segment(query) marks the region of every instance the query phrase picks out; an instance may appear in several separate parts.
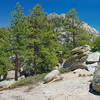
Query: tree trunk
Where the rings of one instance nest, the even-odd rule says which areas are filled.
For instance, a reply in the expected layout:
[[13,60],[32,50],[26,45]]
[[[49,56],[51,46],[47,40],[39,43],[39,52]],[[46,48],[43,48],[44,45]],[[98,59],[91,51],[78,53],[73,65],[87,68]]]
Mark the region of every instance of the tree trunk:
[[34,69],[34,73],[36,76],[37,72],[37,68],[36,63],[36,59],[34,59],[34,66],[33,64]]
[[[34,58],[34,65],[33,63],[34,72],[35,76],[37,74],[37,70],[36,63],[36,58]],[[36,56],[36,42],[34,42],[34,57]]]
[[75,34],[73,31],[73,48],[77,47],[76,46]]
[[18,55],[16,53],[15,64],[15,81],[19,80],[18,79]]
[[0,76],[0,81],[1,79],[1,74]]
[[[73,48],[77,47],[76,46],[76,38],[75,40],[76,35],[75,32],[72,32],[73,44]],[[74,28],[75,24],[75,20],[73,16],[72,21],[72,28],[75,29],[75,26]]]

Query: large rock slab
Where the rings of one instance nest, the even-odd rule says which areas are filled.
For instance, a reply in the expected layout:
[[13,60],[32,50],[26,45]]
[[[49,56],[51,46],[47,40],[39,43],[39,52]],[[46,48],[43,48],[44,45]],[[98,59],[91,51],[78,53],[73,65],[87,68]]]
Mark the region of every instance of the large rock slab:
[[47,83],[57,78],[59,78],[57,77],[61,74],[60,73],[58,70],[54,70],[52,71],[48,74],[46,75],[44,79],[43,78],[44,83]]
[[88,63],[94,63],[99,61],[100,53],[100,52],[96,52],[89,54],[89,55],[86,61]]
[[96,67],[96,70],[94,74],[92,83],[92,87],[96,92],[100,92],[100,65],[97,69]]

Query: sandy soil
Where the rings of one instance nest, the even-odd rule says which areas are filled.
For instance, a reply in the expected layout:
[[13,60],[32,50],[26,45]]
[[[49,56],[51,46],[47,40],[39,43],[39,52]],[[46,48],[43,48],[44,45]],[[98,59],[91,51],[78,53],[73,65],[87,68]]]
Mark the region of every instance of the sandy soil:
[[72,72],[65,74],[63,74],[61,75],[65,78],[63,80],[51,83],[45,84],[40,83],[40,85],[34,88],[32,85],[28,86],[21,87],[14,89],[10,90],[0,91],[0,100],[100,100],[100,95],[95,95],[89,92],[89,88],[90,82],[88,81],[92,80],[92,76],[84,77],[78,77],[78,74],[73,74]]

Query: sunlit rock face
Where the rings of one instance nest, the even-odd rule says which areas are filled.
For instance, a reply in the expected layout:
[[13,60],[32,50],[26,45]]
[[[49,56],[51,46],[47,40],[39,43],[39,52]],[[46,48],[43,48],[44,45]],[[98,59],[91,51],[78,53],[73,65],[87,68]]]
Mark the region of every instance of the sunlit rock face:
[[56,13],[52,13],[48,15],[48,19],[50,20],[56,18],[60,18],[65,19],[65,14],[64,13],[60,15],[59,15]]
[[88,32],[94,36],[99,36],[100,34],[96,29],[92,27],[88,24],[84,22],[83,23],[82,27],[88,31]]

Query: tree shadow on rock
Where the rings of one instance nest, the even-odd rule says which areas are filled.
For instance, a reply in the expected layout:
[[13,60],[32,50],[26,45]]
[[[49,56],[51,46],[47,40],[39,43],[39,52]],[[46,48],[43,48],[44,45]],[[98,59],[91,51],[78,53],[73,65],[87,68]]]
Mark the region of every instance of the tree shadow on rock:
[[92,83],[90,83],[89,88],[89,92],[95,95],[100,96],[100,92],[95,92],[97,91],[93,90],[92,85]]

